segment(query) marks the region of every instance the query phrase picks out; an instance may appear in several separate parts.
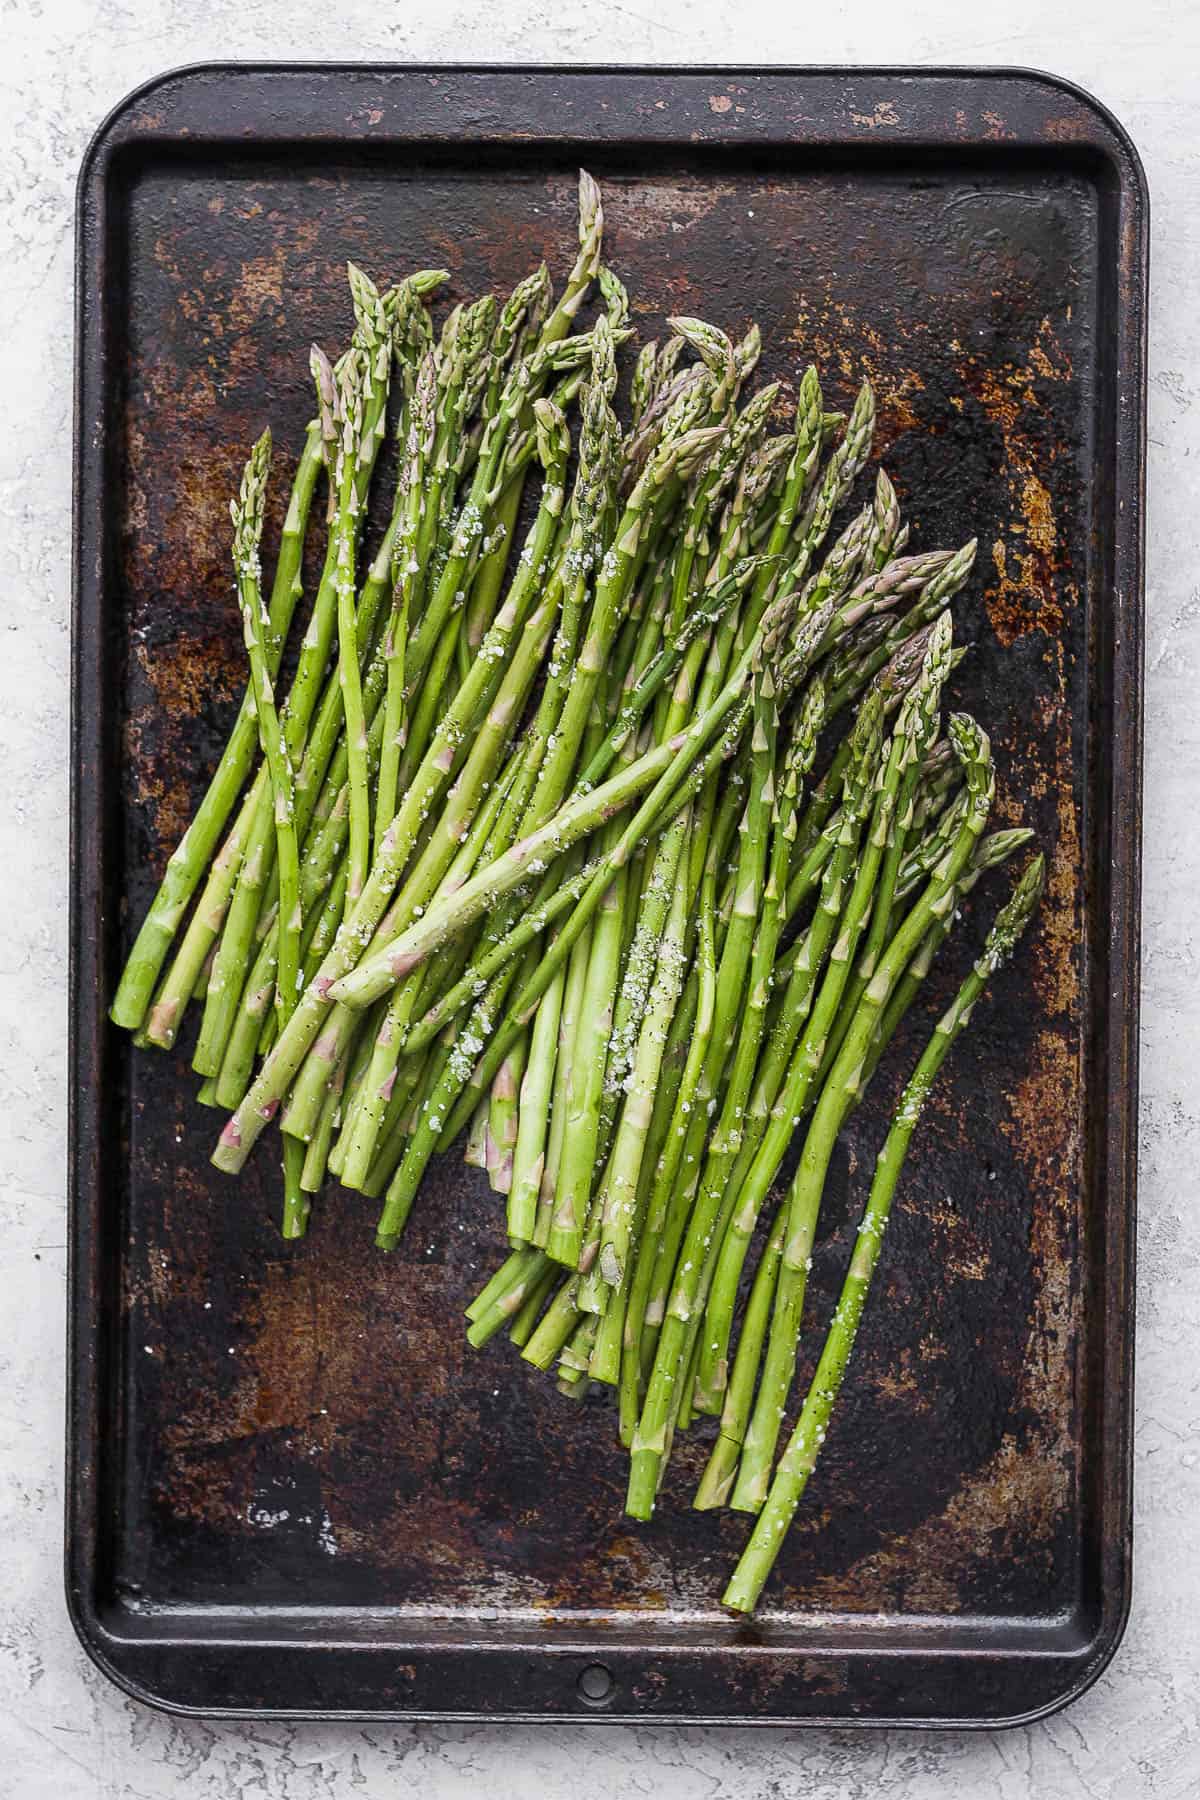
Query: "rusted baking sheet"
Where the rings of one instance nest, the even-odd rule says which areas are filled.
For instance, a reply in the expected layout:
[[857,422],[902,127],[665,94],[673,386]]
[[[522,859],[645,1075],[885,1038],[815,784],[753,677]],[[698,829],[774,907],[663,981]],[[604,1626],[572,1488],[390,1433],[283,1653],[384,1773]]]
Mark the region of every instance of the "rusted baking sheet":
[[[538,70],[206,67],[163,77],[124,102],[90,148],[79,187],[74,727],[73,1220],[68,1589],[89,1652],[133,1695],[197,1713],[992,1724],[1049,1711],[1092,1681],[1117,1644],[1128,1603],[1141,694],[1141,547],[1147,199],[1135,151],[1104,110],[1067,84],[1027,72]],[[793,379],[811,358],[839,403],[867,373],[880,394],[880,449],[923,546],[980,536],[978,574],[955,610],[971,650],[954,691],[995,733],[1002,817],[1035,826],[1053,871],[1042,924],[946,1077],[910,1165],[839,1419],[756,1623],[736,1624],[716,1604],[747,1523],[689,1507],[703,1436],[680,1445],[652,1526],[622,1516],[623,1462],[604,1403],[571,1409],[499,1339],[483,1354],[466,1348],[459,1310],[504,1249],[501,1213],[479,1173],[444,1158],[396,1256],[372,1249],[370,1207],[331,1189],[299,1246],[276,1238],[273,1170],[232,1184],[208,1166],[214,1116],[197,1106],[186,1058],[138,1052],[104,1018],[124,948],[225,737],[243,665],[229,583],[227,502],[248,443],[269,419],[281,457],[293,455],[310,408],[306,346],[345,335],[347,256],[382,279],[445,263],[457,297],[507,287],[541,255],[561,272],[571,252],[578,165],[603,182],[609,259],[629,285],[643,336],[673,310],[764,328],[763,378]],[[813,1280],[819,1319],[847,1253],[856,1166],[879,1142],[882,1098],[857,1117]],[[612,1676],[606,1703],[591,1713],[580,1673],[597,1662]]]

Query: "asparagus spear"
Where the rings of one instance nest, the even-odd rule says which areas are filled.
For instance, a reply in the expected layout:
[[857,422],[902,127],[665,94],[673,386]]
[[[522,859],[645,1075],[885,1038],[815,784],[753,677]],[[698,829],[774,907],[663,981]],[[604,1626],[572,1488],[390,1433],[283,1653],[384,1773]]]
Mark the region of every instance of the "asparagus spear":
[[994,786],[990,746],[982,729],[965,715],[955,714],[950,720],[950,733],[963,763],[971,803],[954,843],[891,940],[857,1006],[814,1111],[790,1194],[788,1227],[762,1381],[747,1436],[731,1503],[739,1510],[757,1511],[765,1498],[785,1400],[794,1371],[795,1348],[821,1193],[836,1135],[848,1111],[861,1095],[864,1069],[883,1009],[926,933],[953,904],[958,878],[973,854],[990,810]]
[[[824,716],[825,691],[818,677],[808,691],[787,756],[783,793],[773,821],[769,873],[755,935],[746,1011],[739,1030],[721,1122],[709,1150],[731,1174],[744,1139],[746,1108],[759,1059],[778,940],[790,852],[795,836],[801,782],[811,769]],[[706,1314],[697,1357],[696,1406],[701,1411],[719,1412],[722,1389],[722,1348],[729,1334],[714,1321],[711,1328]],[[722,1243],[726,1232],[718,1224],[714,1248]],[[708,1245],[703,1246],[707,1262],[712,1260]]]
[[[153,989],[190,900],[200,882],[250,768],[259,740],[251,688],[247,688],[236,723],[202,802],[167,865],[162,882],[129,955],[110,1012],[114,1022],[132,1031],[140,1028],[151,1001]],[[320,420],[314,420],[307,428],[304,446],[295,474],[277,560],[269,608],[268,673],[274,678],[295,606],[301,595],[301,563],[312,497],[325,459]]]
[[[526,611],[534,594],[533,560],[518,579],[488,633],[482,650],[436,733],[417,778],[420,785],[411,805],[407,798],[393,823],[414,835],[422,806],[432,804],[454,767],[456,749],[494,682],[493,671],[512,657],[488,715],[476,733],[470,753],[447,800],[435,831],[392,909],[397,928],[420,913],[439,882],[443,893],[455,887],[444,878],[458,843],[469,834],[470,821],[532,681],[554,618],[549,597],[529,615]],[[397,988],[379,1032],[367,1080],[350,1118],[348,1154],[342,1177],[357,1187],[369,1172],[384,1106],[391,1094],[399,1054],[422,988],[412,978]],[[562,505],[566,442],[562,417],[549,402],[539,402],[539,429],[546,475],[541,504],[531,539],[535,552],[545,544]],[[305,1110],[289,1109],[286,1128],[302,1132],[308,1122]],[[342,1009],[338,1030],[339,1042],[352,1025]]]
[[270,464],[271,440],[269,429],[258,440],[246,465],[238,499],[230,504],[234,532],[233,557],[259,735],[274,798],[274,819],[280,870],[279,967],[280,1005],[285,1012],[293,1004],[298,984],[301,917],[298,847],[295,834],[293,771],[274,698],[265,637],[270,621],[263,605],[260,585],[258,548],[261,536],[266,483]]
[[[251,693],[248,687],[236,722],[203,801],[169,863],[161,885],[129,957],[111,1011],[115,1022],[137,1030],[149,1005],[153,988],[188,904],[205,871],[251,765],[258,740]],[[280,544],[269,606],[268,665],[272,680],[276,676],[284,642],[302,589],[301,567],[307,524],[318,475],[327,462],[325,433],[320,417],[308,425],[303,451],[295,475]],[[383,302],[392,319],[404,317],[447,278],[446,270],[430,270],[417,273]],[[236,873],[239,845],[231,846],[224,863]],[[198,972],[207,951],[192,958],[191,967]],[[211,915],[219,903],[214,897],[207,908]],[[360,315],[358,333],[365,328]]]
[[[292,768],[285,736],[277,713],[267,659],[265,635],[270,623],[261,596],[258,554],[271,443],[268,430],[254,447],[244,473],[239,498],[230,506],[235,535],[233,555],[260,740],[272,787],[279,873],[278,962],[277,1006],[285,1022],[293,1007],[300,978],[301,901]],[[303,1236],[309,1208],[300,1180],[303,1155],[285,1154],[284,1237]]]
[[[749,668],[740,670],[714,702],[681,737],[649,750],[596,789],[577,795],[493,863],[482,869],[441,907],[430,907],[421,920],[357,967],[329,981],[333,997],[356,1006],[366,1005],[393,986],[431,953],[521,883],[531,873],[540,874],[547,860],[559,855],[649,790],[649,795],[602,864],[576,910],[577,930],[596,907],[616,873],[678,792],[698,754],[702,755],[740,700]],[[600,673],[597,651],[588,680]],[[565,708],[561,733],[568,731]]]
[[393,548],[392,573],[393,597],[384,646],[387,679],[382,748],[376,789],[374,839],[378,841],[397,810],[400,757],[404,746],[405,654],[409,624],[415,612],[421,566],[415,553],[422,509],[426,502],[425,471],[433,449],[436,367],[431,353],[423,359],[408,423],[399,494],[401,525]]
[[[755,1273],[742,1323],[731,1374],[720,1386],[723,1393],[719,1435],[714,1443],[693,1503],[698,1511],[726,1505],[731,1495],[746,1428],[750,1417],[778,1279],[787,1215],[786,1205],[779,1206]],[[708,1323],[701,1328],[701,1343],[708,1343]],[[698,1369],[697,1381],[706,1379]]]
[[911,1139],[933,1083],[948,1052],[965,1028],[985,985],[1010,956],[1037,907],[1045,875],[1042,857],[1033,859],[990,932],[983,951],[937,1026],[901,1097],[875,1167],[875,1175],[839,1301],[806,1401],[750,1538],[723,1597],[723,1605],[741,1613],[753,1612],[818,1458],[842,1383],[878,1258],[893,1199]]
[[545,1162],[545,1153],[566,976],[561,970],[540,1004],[529,1041],[529,1052],[520,1089],[507,1218],[510,1241],[535,1241],[537,1213]]
[[[744,1032],[754,1039],[749,1053],[734,1057],[734,1069],[709,1149],[660,1336],[642,1415],[633,1439],[627,1508],[637,1518],[651,1515],[667,1444],[670,1416],[686,1381],[693,1338],[689,1328],[701,1289],[709,1245],[726,1187],[754,1065],[758,1030],[765,1004],[765,972],[773,958],[773,942],[755,970],[751,961],[766,878],[770,816],[774,808],[773,774],[778,720],[774,687],[769,668],[760,668],[756,681],[752,781],[742,825],[733,912],[718,970],[714,1030],[707,1063],[723,1066]],[[738,1031],[738,1012],[747,970],[763,984],[761,1002]],[[803,755],[810,761],[815,750],[814,725],[824,705],[820,688],[801,722],[806,738]],[[774,935],[778,889],[766,899],[768,939]],[[779,858],[772,858],[772,872],[778,874]],[[708,1081],[716,1100],[715,1081]]]
[[[260,911],[276,899],[270,788],[264,765],[240,811],[238,821],[210,876],[179,951],[156,1000],[152,1029],[157,1041],[170,1044],[178,1030],[185,997],[195,973],[219,933],[222,939],[207,987],[204,1019],[193,1065],[203,1072],[218,1072],[238,1004],[250,945]],[[298,833],[303,837],[341,720],[341,702],[336,683],[328,683],[307,748],[306,740],[336,620],[336,538],[330,534],[324,568],[284,714],[289,753],[297,764],[295,783]],[[334,508],[333,471],[336,462],[335,381],[347,362],[364,361],[373,376],[364,406],[363,452],[358,471],[360,517],[382,435],[390,350],[389,321],[402,299],[416,316],[424,317],[416,291],[443,278],[441,272],[425,272],[382,300],[366,277],[350,266],[350,284],[358,321],[352,347],[335,371],[318,362],[318,404],[325,459],[330,468],[330,510]],[[362,598],[367,616],[373,615],[374,598],[369,583]]]
[[[727,1503],[731,1495],[745,1433],[750,1419],[781,1257],[787,1202],[779,1210],[751,1292],[721,1410],[720,1430],[694,1502],[700,1509]],[[1029,842],[1033,834],[1025,830],[999,831],[984,839],[956,886],[953,904],[927,934],[889,1000],[873,1040],[865,1078],[868,1082],[927,974],[934,955],[949,933],[960,902],[986,870],[997,866]],[[705,1339],[716,1326],[714,1319],[719,1285],[716,1281],[703,1333]],[[732,1229],[723,1248],[723,1257],[732,1250]]]
[[688,886],[682,872],[677,868],[672,905],[658,953],[656,972],[625,1092],[618,1130],[601,1191],[601,1238],[597,1267],[601,1278],[611,1291],[605,1297],[605,1312],[593,1351],[591,1370],[593,1377],[616,1386],[620,1378],[624,1322],[630,1287],[630,1252],[649,1198],[648,1184],[641,1183],[642,1168],[653,1117],[656,1094],[674,1015],[685,978]]

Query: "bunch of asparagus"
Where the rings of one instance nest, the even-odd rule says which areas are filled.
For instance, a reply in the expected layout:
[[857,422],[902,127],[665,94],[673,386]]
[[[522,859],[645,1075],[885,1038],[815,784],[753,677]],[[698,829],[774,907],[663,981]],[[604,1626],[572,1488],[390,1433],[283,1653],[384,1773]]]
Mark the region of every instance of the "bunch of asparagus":
[[[454,307],[437,331],[427,305],[446,273],[422,270],[385,293],[351,267],[354,337],[336,364],[312,350],[317,407],[297,467],[269,594],[258,561],[271,442],[254,445],[233,511],[235,572],[250,678],[226,751],[136,939],[111,1012],[142,1044],[172,1047],[192,1002],[202,1011],[193,1059],[204,1102],[230,1110],[213,1161],[235,1173],[270,1123],[282,1130],[284,1235],[300,1236],[325,1175],[382,1202],[376,1241],[397,1244],[430,1157],[467,1129],[467,1155],[506,1197],[509,1254],[467,1312],[473,1345],[503,1330],[575,1400],[597,1381],[616,1389],[633,1516],[650,1516],[676,1432],[701,1414],[720,1420],[696,1502],[759,1515],[725,1602],[752,1610],[825,1434],[911,1132],[936,1069],[1036,906],[1042,860],[1027,868],[905,1091],[881,1155],[840,1304],[792,1439],[776,1457],[797,1365],[806,1283],[830,1153],[978,878],[1029,840],[1027,831],[986,832],[995,779],[987,735],[964,713],[942,722],[943,690],[956,661],[949,604],[970,575],[975,546],[912,555],[889,479],[829,538],[871,450],[875,400],[864,384],[848,417],[825,409],[816,370],[805,372],[786,431],[777,384],[743,397],[760,342],[682,317],[637,355],[619,423],[616,352],[631,336],[626,290],[601,258],[601,196],[582,176],[578,257],[556,304],[543,266],[508,296]],[[285,700],[275,696],[284,649],[303,597],[302,554],[322,479],[326,491],[324,560]],[[391,409],[399,455],[389,524],[369,558],[364,543],[368,495]],[[786,1195],[767,1205],[798,1127],[804,1149]],[[587,330],[575,326],[593,287],[600,301]],[[738,1319],[750,1252],[758,1260]]]

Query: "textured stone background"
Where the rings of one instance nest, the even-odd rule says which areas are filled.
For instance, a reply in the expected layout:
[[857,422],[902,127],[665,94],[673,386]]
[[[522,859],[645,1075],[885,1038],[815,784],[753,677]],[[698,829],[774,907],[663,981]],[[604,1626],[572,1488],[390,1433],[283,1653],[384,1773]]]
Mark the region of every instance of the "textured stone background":
[[[1193,899],[1200,874],[1200,829],[1189,801],[1200,729],[1193,693],[1200,666],[1196,483],[1200,417],[1194,323],[1200,311],[1200,150],[1194,129],[1200,14],[1176,0],[1000,0],[988,8],[931,0],[918,10],[832,0],[818,10],[776,0],[738,10],[736,31],[724,0],[567,0],[391,7],[355,0],[324,10],[228,0],[2,0],[0,197],[0,567],[4,568],[0,803],[0,1228],[7,1300],[0,1361],[0,1798],[262,1800],[406,1792],[441,1800],[484,1790],[586,1800],[628,1791],[677,1800],[739,1800],[766,1795],[913,1800],[1183,1800],[1200,1792],[1200,1545],[1193,1525],[1200,1500],[1200,1311],[1192,1294],[1199,1263],[1191,1217],[1200,1144],[1198,956]],[[1099,93],[1130,129],[1148,166],[1154,206],[1149,563],[1136,1583],[1133,1623],[1112,1668],[1065,1714],[1020,1732],[926,1737],[911,1733],[760,1734],[679,1729],[227,1726],[163,1719],[122,1698],[87,1663],[66,1622],[60,1584],[65,1100],[68,630],[73,186],[80,156],[99,117],[133,85],[171,64],[225,56],[407,60],[998,63],[1051,67]]]

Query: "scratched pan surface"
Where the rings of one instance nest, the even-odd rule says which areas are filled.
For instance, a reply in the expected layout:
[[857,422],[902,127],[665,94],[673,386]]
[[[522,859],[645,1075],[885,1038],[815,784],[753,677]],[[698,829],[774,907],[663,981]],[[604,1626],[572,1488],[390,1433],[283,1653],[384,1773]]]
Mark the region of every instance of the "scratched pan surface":
[[[989,1723],[1049,1710],[1089,1683],[1116,1646],[1127,1607],[1140,702],[1140,530],[1146,202],[1135,155],[1115,123],[1075,89],[1026,73],[208,69],[166,77],[123,104],[90,151],[80,186],[73,1132],[74,1236],[68,1591],[83,1641],[114,1678],[146,1700],[203,1712]],[[763,377],[792,381],[811,358],[839,403],[869,374],[880,397],[879,449],[923,547],[979,535],[977,575],[956,607],[960,639],[973,645],[954,690],[994,734],[1001,818],[1035,826],[1051,869],[1041,927],[984,1007],[936,1096],[908,1168],[840,1416],[756,1622],[736,1624],[716,1604],[746,1521],[688,1509],[709,1431],[680,1443],[650,1527],[622,1516],[623,1466],[606,1402],[570,1407],[503,1342],[470,1352],[459,1311],[502,1253],[501,1211],[479,1174],[448,1157],[435,1167],[398,1253],[373,1250],[371,1204],[331,1189],[300,1246],[276,1237],[277,1173],[267,1154],[235,1185],[207,1164],[215,1126],[183,1057],[139,1052],[103,1019],[123,951],[223,742],[243,679],[229,580],[227,503],[250,438],[270,421],[278,449],[269,538],[310,404],[306,346],[346,337],[345,258],[383,278],[444,262],[459,297],[509,285],[543,255],[560,277],[573,249],[575,169],[584,162],[603,182],[607,258],[628,283],[643,337],[675,310],[764,329]],[[853,1127],[827,1197],[803,1370],[812,1367],[896,1078],[919,1040],[913,1031]],[[964,970],[979,911],[932,982],[926,1017]],[[596,1662],[612,1683],[593,1714],[577,1678]]]

